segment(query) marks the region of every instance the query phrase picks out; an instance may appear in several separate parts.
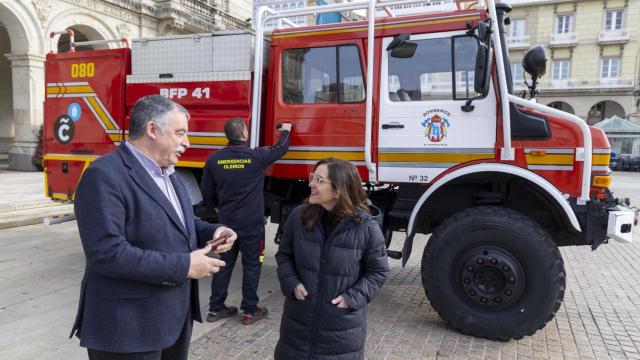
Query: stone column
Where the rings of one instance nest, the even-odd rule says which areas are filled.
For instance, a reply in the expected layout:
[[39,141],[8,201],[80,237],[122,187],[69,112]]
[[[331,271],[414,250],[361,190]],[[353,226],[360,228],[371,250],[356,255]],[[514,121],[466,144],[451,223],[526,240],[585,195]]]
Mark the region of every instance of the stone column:
[[38,141],[37,136],[39,128],[43,121],[44,81],[44,63],[45,57],[41,55],[25,53],[20,54],[12,53],[4,55],[11,61],[13,92],[13,104],[15,131],[14,141],[9,147],[9,168],[14,170],[29,171],[38,171],[32,163],[32,157],[35,152]]

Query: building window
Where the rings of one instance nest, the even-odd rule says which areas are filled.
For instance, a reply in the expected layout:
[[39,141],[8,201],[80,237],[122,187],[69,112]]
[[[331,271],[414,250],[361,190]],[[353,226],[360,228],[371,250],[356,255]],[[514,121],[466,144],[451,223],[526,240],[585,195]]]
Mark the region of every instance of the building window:
[[607,11],[605,17],[605,31],[611,31],[622,30],[623,26],[623,10],[616,10],[612,11]]
[[558,34],[562,34],[571,33],[573,30],[573,15],[559,15],[555,18],[557,19],[556,29],[556,33]]
[[283,99],[285,103],[294,104],[348,103],[364,101],[365,96],[365,90],[359,53],[357,46],[347,45],[348,46],[288,49],[283,52],[282,61]]
[[557,80],[565,80],[569,78],[569,60],[560,60],[556,61],[553,61],[552,66],[552,79]]
[[601,78],[617,78],[619,75],[619,58],[607,58],[601,60]]
[[510,38],[514,40],[524,38],[525,34],[525,20],[523,19],[517,19],[515,20],[511,20],[510,31]]
[[631,154],[633,151],[633,140],[635,139],[627,138],[622,138],[621,141],[620,153],[623,154]]
[[513,64],[511,64],[511,69],[512,77],[514,85],[520,85],[524,83],[524,70],[521,64],[517,63]]

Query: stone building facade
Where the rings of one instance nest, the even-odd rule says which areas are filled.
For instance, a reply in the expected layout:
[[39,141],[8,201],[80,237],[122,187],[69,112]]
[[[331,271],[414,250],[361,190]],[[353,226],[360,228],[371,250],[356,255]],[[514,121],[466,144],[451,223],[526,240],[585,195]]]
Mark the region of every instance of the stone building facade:
[[[265,6],[277,11],[294,10],[312,6],[317,6],[349,2],[353,0],[265,0],[254,0],[254,5],[253,18],[255,22],[257,10],[260,6]],[[313,14],[311,15],[293,16],[288,18],[295,26],[299,27],[317,24],[318,18]],[[364,19],[363,15],[367,12],[363,11],[344,11],[339,13],[340,22],[346,22]],[[264,31],[268,33],[277,27],[277,24],[275,20],[270,20],[265,24]],[[446,0],[450,2],[455,0]],[[253,25],[255,28],[255,23]]]
[[[253,19],[255,20],[256,16],[257,8],[261,6],[266,6],[277,11],[286,10],[298,9],[306,7],[309,5],[307,0],[254,0],[254,4]],[[308,16],[297,16],[288,19],[298,26],[305,26],[310,24]],[[276,22],[272,20],[265,24],[265,31],[268,32],[272,30],[276,27]]]
[[614,116],[640,122],[640,61],[640,0],[507,0],[513,7],[510,17],[511,23],[508,29],[508,46],[517,90],[523,90],[521,61],[528,47],[542,44],[546,49],[548,61],[546,74],[540,79],[538,102],[575,114],[584,119],[591,125]]
[[[37,145],[37,134],[43,121],[44,81],[44,62],[46,53],[65,49],[69,41],[65,34],[49,38],[49,33],[70,28],[74,30],[77,41],[115,39],[125,37],[132,39],[138,38],[214,31],[226,29],[241,29],[250,27],[253,6],[251,0],[0,0],[0,85],[0,156],[8,157],[9,167],[16,170],[35,170],[31,160]],[[118,47],[117,42],[103,45],[95,45],[94,48]]]

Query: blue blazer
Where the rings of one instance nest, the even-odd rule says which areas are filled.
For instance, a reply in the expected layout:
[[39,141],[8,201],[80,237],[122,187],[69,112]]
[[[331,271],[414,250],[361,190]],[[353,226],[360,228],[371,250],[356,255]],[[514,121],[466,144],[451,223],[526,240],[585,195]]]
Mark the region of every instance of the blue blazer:
[[171,346],[179,336],[190,308],[194,320],[201,322],[198,288],[198,282],[187,280],[191,252],[212,238],[214,230],[219,227],[195,218],[186,188],[175,172],[170,177],[183,211],[186,229],[172,205],[140,163],[123,143],[115,150],[95,160],[84,172],[76,192],[75,209],[80,236],[86,259],[85,273],[81,285],[79,307],[71,334],[79,337],[81,346],[105,351],[126,353],[133,352],[156,351]]

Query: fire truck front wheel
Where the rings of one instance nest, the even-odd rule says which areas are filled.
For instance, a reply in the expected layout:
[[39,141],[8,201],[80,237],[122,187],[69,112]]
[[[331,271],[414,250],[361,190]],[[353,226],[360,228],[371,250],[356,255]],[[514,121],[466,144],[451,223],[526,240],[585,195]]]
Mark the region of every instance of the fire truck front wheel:
[[433,307],[445,321],[465,334],[496,340],[518,339],[534,333],[552,319],[562,301],[565,288],[565,275],[563,261],[558,249],[551,237],[540,225],[528,217],[509,209],[490,206],[483,206],[463,210],[445,221],[437,228],[428,241],[422,259],[422,280],[426,295]]

